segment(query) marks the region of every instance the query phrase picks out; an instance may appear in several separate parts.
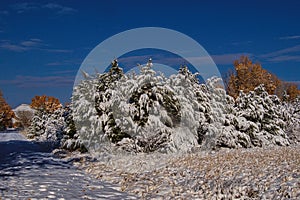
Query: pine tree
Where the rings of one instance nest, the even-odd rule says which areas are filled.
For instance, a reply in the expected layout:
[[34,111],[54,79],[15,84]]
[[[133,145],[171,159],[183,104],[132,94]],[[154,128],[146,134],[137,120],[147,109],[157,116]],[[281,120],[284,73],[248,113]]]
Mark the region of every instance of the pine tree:
[[102,132],[114,143],[118,142],[124,138],[125,137],[129,137],[129,135],[124,132],[123,133],[119,127],[118,127],[116,123],[110,106],[111,102],[112,90],[116,81],[120,80],[124,75],[123,71],[118,65],[118,61],[114,60],[111,65],[110,69],[107,73],[101,74],[98,75],[97,80],[98,82],[96,87],[95,106],[97,113],[97,115],[103,119],[105,119],[101,121],[102,125]]
[[250,137],[253,145],[256,146],[281,145],[289,145],[290,142],[284,130],[286,126],[286,117],[282,111],[284,110],[282,106],[281,101],[276,95],[269,95],[261,84],[248,94],[241,92],[237,100],[236,105],[237,111],[237,115],[246,119],[252,126],[249,127],[249,129],[245,130]]
[[63,117],[64,121],[63,134],[63,136],[61,140],[61,145],[60,143],[61,148],[66,149],[71,151],[78,150],[81,152],[86,152],[87,150],[84,145],[80,138],[80,137],[76,129],[76,127],[75,123],[73,119],[73,113],[71,104],[66,104],[68,105],[65,105],[62,117]]
[[300,96],[297,97],[297,98],[292,101],[288,101],[284,102],[283,109],[281,109],[282,113],[282,114],[285,118],[286,124],[285,131],[290,139],[291,142],[294,143],[299,143],[300,141]]
[[102,127],[101,123],[98,117],[97,112],[95,108],[96,102],[95,104],[96,92],[96,86],[98,82],[97,77],[91,77],[88,74],[85,79],[80,82],[73,90],[72,101],[71,108],[73,112],[73,119],[76,127],[77,133],[80,137],[83,144],[88,147],[94,147],[94,149],[98,149],[99,144],[107,139],[102,137],[101,138]]
[[28,129],[27,137],[34,139],[38,141],[50,141],[55,143],[59,143],[62,138],[63,132],[64,123],[63,114],[63,109],[58,109],[52,113],[48,113],[41,110],[37,110],[32,120],[32,122],[29,128]]
[[60,148],[72,151],[78,150],[82,152],[87,151],[78,133],[77,132],[75,124],[73,120],[72,111],[70,105],[66,105],[64,108],[60,108],[51,113],[48,113],[40,109],[35,112],[31,124],[28,129],[27,133],[27,137],[34,140],[44,142],[51,142],[56,148]]
[[[118,97],[113,99],[113,104],[117,123],[122,131],[128,134],[134,144],[132,146],[134,151],[151,152],[163,148],[169,139],[170,133],[170,128],[175,126],[180,120],[179,110],[180,105],[175,99],[174,93],[164,85],[165,78],[156,74],[156,73],[152,68],[151,58],[146,65],[141,67],[141,74],[137,75],[133,74],[125,77],[118,82],[115,89]],[[173,116],[169,114],[173,112]]]
[[[249,60],[245,59],[243,65],[237,65],[239,72],[239,76],[246,79],[237,79],[233,73],[231,81],[243,84],[237,88],[232,84],[234,90],[239,91],[242,87],[246,92],[239,92],[234,100],[219,84],[220,79],[212,78],[204,84],[200,84],[197,78],[197,74],[192,74],[186,66],[181,67],[178,73],[167,78],[162,74],[157,74],[152,68],[152,60],[145,65],[140,67],[140,74],[124,74],[116,61],[113,62],[109,71],[95,76],[88,75],[74,90],[73,100],[74,120],[80,136],[90,148],[97,152],[114,153],[121,151],[138,152],[165,152],[190,151],[193,147],[201,145],[205,149],[224,147],[231,148],[247,148],[255,146],[282,145],[289,145],[294,137],[287,135],[287,128],[293,120],[296,124],[295,116],[290,115],[284,108],[280,99],[274,95],[270,95],[271,91],[275,92],[273,85],[278,84],[274,82],[265,89],[263,85],[256,87],[250,84],[249,77],[255,76],[257,80],[253,79],[258,84],[260,79],[273,80],[272,76],[261,76],[267,73],[260,65],[254,64]],[[250,66],[250,70],[246,66]]]

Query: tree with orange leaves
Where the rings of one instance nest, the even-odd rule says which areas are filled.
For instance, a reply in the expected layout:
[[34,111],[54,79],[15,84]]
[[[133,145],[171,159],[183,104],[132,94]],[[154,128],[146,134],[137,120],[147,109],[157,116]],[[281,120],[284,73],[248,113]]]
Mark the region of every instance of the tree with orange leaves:
[[56,98],[51,96],[41,95],[43,96],[35,96],[32,100],[31,105],[30,103],[31,108],[38,110],[44,111],[48,113],[52,113],[56,110],[62,107],[61,103],[60,103],[59,99]]
[[261,65],[257,63],[253,63],[247,56],[241,56],[240,60],[236,60],[234,63],[235,72],[231,73],[229,79],[227,87],[228,93],[232,96],[236,98],[241,90],[242,91],[246,93],[247,93],[254,90],[254,87],[255,88],[261,84],[264,84],[264,86],[266,90],[269,94],[274,94],[277,87],[280,83],[281,82],[276,76],[271,74],[267,70],[263,69]]
[[275,94],[283,100],[286,93],[288,97],[286,100],[292,100],[296,98],[300,93],[296,85],[294,84],[289,84],[282,81],[275,75],[262,68],[261,64],[254,63],[246,56],[241,56],[241,58],[235,61],[234,64],[235,71],[230,73],[227,85],[227,93],[235,98],[239,95],[240,91],[247,93],[254,90],[259,85],[263,84],[266,91],[271,95]]
[[11,108],[7,103],[4,98],[2,93],[0,90],[0,130],[5,130],[5,129],[13,126],[13,123],[12,118],[14,118],[14,113]]
[[300,97],[300,89],[299,91],[297,85],[292,83],[288,83],[287,86],[286,92],[288,96],[288,101],[292,101],[298,97],[299,95]]

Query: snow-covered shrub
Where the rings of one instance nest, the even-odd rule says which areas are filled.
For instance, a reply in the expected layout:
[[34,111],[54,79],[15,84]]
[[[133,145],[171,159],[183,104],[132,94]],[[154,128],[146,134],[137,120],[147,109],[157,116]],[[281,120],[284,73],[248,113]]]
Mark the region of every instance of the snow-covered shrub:
[[279,98],[275,95],[269,95],[261,84],[252,91],[246,94],[241,91],[236,101],[231,97],[225,94],[223,89],[210,86],[214,81],[211,80],[206,83],[210,89],[210,104],[212,111],[210,114],[211,119],[206,133],[204,142],[202,145],[204,149],[221,147],[238,148],[240,147],[247,148],[255,146],[266,146],[275,145],[286,146],[299,141],[299,115],[297,118],[297,101],[291,103],[281,102]]
[[[232,144],[226,144],[228,142],[224,142],[224,138],[227,140],[232,133],[236,133],[234,128],[228,128],[231,120],[228,116],[232,115],[233,109],[234,111],[233,104],[233,98],[227,95],[225,90],[220,86],[220,79],[213,77],[210,79],[208,79],[206,83],[207,91],[206,93],[209,95],[209,99],[208,103],[211,111],[207,113],[208,117],[208,122],[206,130],[204,133],[204,137],[202,147],[202,149],[213,149],[219,146],[225,146],[232,147],[233,141],[229,142]],[[233,147],[237,147],[240,145],[236,145]]]
[[241,91],[233,107],[232,112],[227,114],[228,123],[226,122],[229,127],[224,128],[218,139],[218,146],[222,146],[234,148],[240,146],[244,147],[278,145],[285,146],[290,144],[290,141],[284,129],[287,127],[288,115],[284,110],[281,101],[277,96],[268,94],[262,84],[247,94],[246,94]]
[[64,126],[63,111],[63,109],[59,109],[51,113],[45,112],[41,110],[37,110],[35,113],[33,119],[32,117],[32,122],[29,128],[27,135],[29,138],[34,139],[38,141],[48,141],[56,143],[57,142],[61,140]]
[[108,73],[100,74],[96,74],[95,76],[91,76],[85,73],[85,79],[80,82],[73,90],[72,101],[73,119],[77,128],[77,132],[86,147],[89,147],[90,150],[101,151],[107,151],[107,147],[109,146],[111,141],[120,140],[117,138],[122,137],[119,131],[118,127],[115,126],[115,122],[111,110],[111,94],[112,90],[110,89],[113,85],[116,79],[123,74],[121,69],[118,66],[116,61],[112,63],[112,67]]
[[70,105],[66,105],[63,111],[63,115],[62,116],[64,120],[63,135],[63,136],[60,142],[60,147],[71,151],[78,150],[85,153],[86,149],[81,140],[78,133],[77,132],[74,120],[73,119],[72,110]]
[[[193,115],[193,112],[185,112],[187,108],[186,104],[187,100],[182,92],[186,92],[191,92],[188,81],[183,74],[179,74],[168,79],[162,75],[157,75],[156,72],[151,69],[151,61],[146,66],[141,67],[141,74],[139,75],[131,74],[133,75],[124,76],[116,85],[114,98],[112,99],[113,113],[115,118],[116,124],[120,129],[120,131],[127,134],[134,145],[133,146],[135,151],[149,152],[158,150],[161,151],[169,151],[174,150],[180,146],[176,141],[176,137],[179,138],[184,139],[187,134],[183,133],[180,127],[184,126],[188,126],[187,122],[195,122],[195,120],[187,120],[188,114]],[[196,143],[196,130],[189,142]],[[187,87],[184,89],[178,89],[178,87]],[[184,140],[179,142],[183,144]]]
[[195,74],[188,71],[187,67],[181,67],[179,73],[168,78],[162,74],[158,74],[153,70],[151,61],[141,68],[140,74],[133,74],[125,75],[119,67],[116,61],[114,61],[110,70],[106,73],[102,74],[98,74],[94,77],[82,81],[79,85],[75,87],[73,95],[74,115],[74,119],[78,128],[79,134],[89,148],[98,151],[102,151],[108,148],[113,149],[121,149],[133,152],[151,152],[155,151],[164,152],[172,152],[180,150],[187,151],[193,147],[201,143],[206,133],[211,115],[210,100],[207,87],[203,84],[199,84]]
[[111,107],[113,99],[115,85],[117,81],[121,79],[124,75],[123,71],[118,65],[117,61],[114,60],[110,69],[107,73],[102,74],[98,74],[95,95],[95,108],[98,116],[101,120],[101,131],[105,133],[105,137],[114,143],[119,141],[128,136],[125,132],[122,132],[116,123],[113,115],[113,111]]
[[84,147],[77,133],[76,132],[76,128],[73,121],[72,116],[71,110],[68,105],[67,107],[58,109],[52,112],[47,112],[44,110],[36,110],[32,119],[31,124],[28,129],[27,133],[27,137],[34,140],[42,142],[48,142],[52,143],[55,147],[62,148],[69,150],[77,150],[85,151]]
[[284,106],[283,111],[282,109],[284,115],[287,120],[285,131],[293,144],[294,143],[300,142],[300,96],[293,101],[291,102],[284,102]]
[[[165,152],[188,151],[196,146],[201,145],[203,149],[209,149],[221,147],[238,148],[247,148],[255,146],[282,145],[290,145],[292,136],[288,136],[287,131],[290,123],[298,123],[295,116],[289,113],[277,96],[267,94],[262,85],[247,94],[241,92],[236,100],[229,96],[219,83],[220,79],[212,78],[204,84],[198,83],[197,75],[190,72],[187,67],[182,67],[177,74],[168,77],[153,71],[151,60],[145,65],[140,67],[140,73],[124,74],[117,61],[113,62],[109,71],[95,76],[86,75],[86,79],[81,81],[74,89],[73,100],[74,119],[78,133],[89,150],[100,152],[116,152],[120,151],[139,152]],[[289,109],[295,109],[294,105]]]

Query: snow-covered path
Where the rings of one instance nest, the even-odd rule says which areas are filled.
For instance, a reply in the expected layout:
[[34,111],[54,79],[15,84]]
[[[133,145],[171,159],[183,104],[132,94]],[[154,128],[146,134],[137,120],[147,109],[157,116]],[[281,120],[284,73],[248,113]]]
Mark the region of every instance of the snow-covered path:
[[22,141],[26,141],[26,138],[21,134],[17,132],[0,132],[0,142],[4,142],[14,140]]
[[27,141],[21,134],[14,132],[10,132],[6,133],[0,133],[0,199],[52,199],[136,199],[134,197],[116,190],[116,186],[108,183],[101,182],[98,180],[75,168],[70,162],[55,158],[51,152],[50,145]]

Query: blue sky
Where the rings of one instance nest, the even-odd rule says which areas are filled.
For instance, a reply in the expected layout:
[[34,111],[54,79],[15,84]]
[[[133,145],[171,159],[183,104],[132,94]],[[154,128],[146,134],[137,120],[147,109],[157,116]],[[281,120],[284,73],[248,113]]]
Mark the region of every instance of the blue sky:
[[[113,0],[91,1],[9,1],[1,0],[0,5],[0,87],[8,103],[13,107],[23,103],[29,103],[34,95],[48,95],[57,97],[63,102],[68,102],[71,95],[74,80],[81,63],[90,51],[101,42],[111,36],[126,30],[141,27],[162,27],[172,29],[183,33],[194,39],[204,47],[213,58],[222,73],[226,72],[232,65],[233,61],[241,55],[248,55],[256,62],[260,62],[262,66],[284,80],[293,82],[300,83],[300,28],[299,24],[300,16],[300,1],[193,1],[174,0],[170,1],[135,1]],[[149,53],[140,57],[144,59],[152,54]]]

